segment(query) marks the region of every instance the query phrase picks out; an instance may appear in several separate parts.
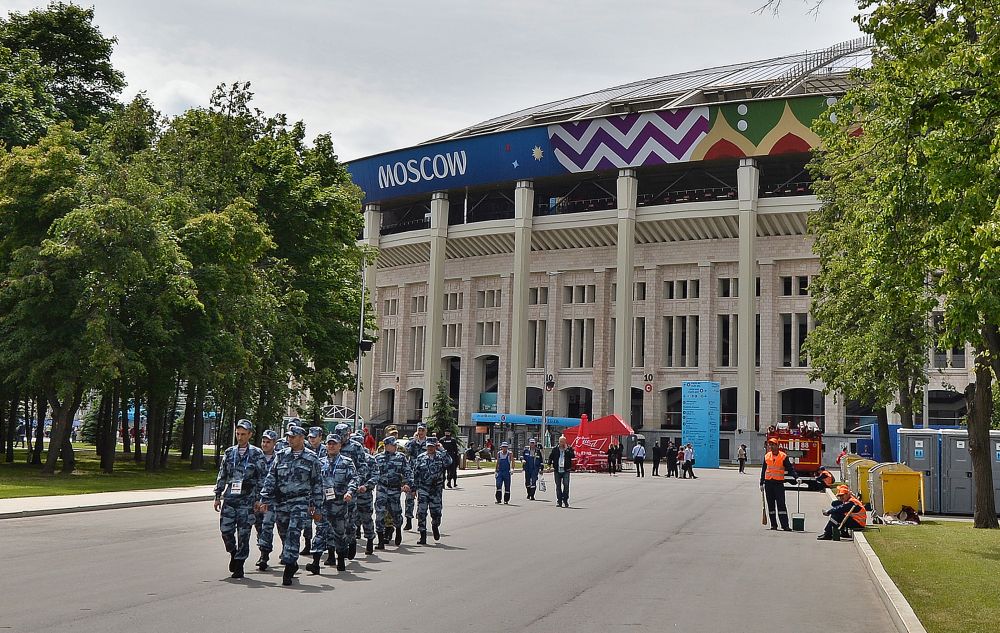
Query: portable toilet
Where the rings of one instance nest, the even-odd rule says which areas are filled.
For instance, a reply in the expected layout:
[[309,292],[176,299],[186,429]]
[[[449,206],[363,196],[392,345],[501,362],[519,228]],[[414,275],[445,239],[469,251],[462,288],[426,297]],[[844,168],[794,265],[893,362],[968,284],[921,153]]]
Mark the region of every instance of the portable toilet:
[[998,514],[1000,517],[1000,431],[990,431],[990,451],[993,468],[993,479],[995,502]]
[[931,513],[941,513],[941,467],[940,456],[941,436],[939,431],[921,428],[922,429],[902,429],[898,431],[900,461],[923,475],[924,512]]
[[852,462],[848,468],[848,482],[851,489],[866,506],[870,504],[870,491],[868,488],[868,479],[869,471],[879,463],[866,459],[860,459]]
[[968,434],[966,430],[952,430],[946,429],[941,431],[941,513],[949,514],[972,515],[974,507],[974,487],[971,456],[968,444]]
[[878,519],[887,514],[898,514],[904,506],[908,506],[919,513],[924,513],[923,492],[923,475],[903,463],[891,462],[878,464],[869,471],[869,478],[868,485],[870,493],[870,503],[873,515]]

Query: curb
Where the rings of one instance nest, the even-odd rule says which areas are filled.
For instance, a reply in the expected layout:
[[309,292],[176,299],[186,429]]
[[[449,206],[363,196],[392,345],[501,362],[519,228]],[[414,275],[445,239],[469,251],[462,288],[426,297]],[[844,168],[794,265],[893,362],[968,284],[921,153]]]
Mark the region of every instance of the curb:
[[[131,508],[208,501],[215,499],[213,494],[195,496],[120,502],[45,509],[8,512],[0,512],[0,520],[9,519],[26,518],[106,510],[126,509]],[[458,478],[474,477],[492,474],[488,469],[480,472],[466,473],[459,473]]]
[[[854,531],[853,536],[854,544],[869,576],[899,633],[927,633],[925,628],[919,620],[908,602],[884,568],[880,560],[862,532]],[[835,497],[828,488],[827,493],[832,501]]]

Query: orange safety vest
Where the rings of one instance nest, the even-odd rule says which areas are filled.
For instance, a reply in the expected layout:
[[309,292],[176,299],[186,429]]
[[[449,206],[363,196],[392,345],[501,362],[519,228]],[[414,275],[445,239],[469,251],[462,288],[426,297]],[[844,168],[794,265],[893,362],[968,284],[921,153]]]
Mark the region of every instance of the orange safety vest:
[[867,523],[867,512],[863,503],[858,499],[853,494],[849,500],[850,503],[854,503],[857,507],[849,517],[863,527],[865,527]]
[[833,476],[828,470],[824,469],[820,471],[819,476],[827,487],[831,486],[834,480]]
[[785,461],[787,457],[786,453],[780,450],[776,456],[769,450],[765,455],[764,459],[766,464],[765,476],[765,480],[771,480],[784,481],[785,477]]

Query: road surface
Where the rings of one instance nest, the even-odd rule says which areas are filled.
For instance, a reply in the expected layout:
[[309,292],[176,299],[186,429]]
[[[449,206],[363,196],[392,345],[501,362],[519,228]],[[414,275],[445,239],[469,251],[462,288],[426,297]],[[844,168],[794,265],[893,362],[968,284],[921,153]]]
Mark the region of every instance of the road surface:
[[366,558],[361,552],[342,574],[327,566],[319,577],[300,570],[293,587],[282,587],[280,566],[261,573],[248,564],[245,580],[230,580],[217,520],[209,502],[3,520],[5,552],[0,594],[0,631],[98,633],[209,633],[354,631],[587,633],[612,631],[788,633],[842,628],[836,620],[850,614],[850,630],[881,633],[895,630],[851,542],[816,542],[825,494],[802,493],[802,508],[807,514],[807,533],[772,532],[760,527],[760,499],[756,475],[701,470],[698,481],[574,473],[570,509],[555,507],[553,482],[533,503],[524,499],[522,479],[517,474],[511,506],[494,506],[492,476],[461,479],[459,490],[446,490],[442,541],[438,545],[416,546],[416,532],[404,532],[404,544]]

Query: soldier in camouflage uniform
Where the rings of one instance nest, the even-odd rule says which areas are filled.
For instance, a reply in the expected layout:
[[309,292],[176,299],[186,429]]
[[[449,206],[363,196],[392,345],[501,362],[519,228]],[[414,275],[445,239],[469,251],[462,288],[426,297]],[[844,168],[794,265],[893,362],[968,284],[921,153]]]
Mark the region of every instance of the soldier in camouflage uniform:
[[266,474],[262,450],[248,443],[253,434],[251,422],[242,418],[236,424],[237,445],[227,448],[222,458],[215,488],[214,508],[220,515],[220,527],[224,544],[231,556],[229,568],[233,578],[244,578],[244,565],[249,553],[249,542],[254,520],[255,503]]
[[413,484],[410,463],[404,454],[398,451],[396,437],[390,434],[383,440],[384,452],[376,456],[378,484],[375,505],[375,524],[379,540],[378,549],[383,550],[388,536],[386,531],[385,518],[387,511],[391,514],[395,530],[395,545],[400,545],[402,536],[402,511],[400,503],[400,491],[409,493]]
[[[374,498],[378,477],[378,466],[375,458],[366,448],[363,454],[364,462],[356,464],[359,475],[359,484],[358,491],[354,498],[357,506],[357,526],[355,536],[363,529],[366,542],[365,554],[370,556],[373,552],[375,533],[373,520]],[[364,433],[355,433],[351,439],[363,444],[364,440]]]
[[319,458],[311,451],[305,449],[305,429],[294,425],[286,433],[290,446],[278,453],[261,490],[261,510],[267,512],[273,504],[278,531],[283,543],[280,560],[285,565],[282,585],[290,585],[297,569],[301,534],[306,524],[323,502],[323,489]]
[[317,534],[312,544],[313,562],[307,565],[306,569],[315,575],[320,572],[320,559],[324,550],[328,548],[328,538],[332,535],[332,544],[336,553],[336,564],[339,571],[345,571],[345,557],[348,552],[349,536],[347,532],[348,507],[357,491],[359,477],[354,462],[342,454],[340,435],[329,434],[326,441],[327,455],[321,460],[324,497],[322,512],[322,523],[326,525],[324,530],[317,529]]
[[[284,435],[276,441],[275,446],[275,453],[279,452],[285,448],[289,446],[288,440]],[[291,418],[286,425],[286,431],[293,426],[301,426],[301,422],[299,418]]]
[[[307,429],[306,444],[306,449],[310,450],[316,454],[318,458],[322,459],[326,454],[326,447],[323,441],[324,431],[322,427],[314,426]],[[311,545],[314,533],[313,521],[309,521],[304,530],[303,539],[304,543],[301,555],[312,555]],[[316,521],[316,532],[325,529],[322,521]],[[323,535],[324,541],[327,536]]]
[[[257,535],[257,545],[260,551],[260,557],[255,565],[262,571],[268,570],[269,555],[273,548],[273,540],[275,520],[275,512],[270,508],[267,512],[257,511],[255,515],[255,528]],[[268,429],[262,432],[261,443],[263,454],[265,474],[269,471],[276,457],[275,445],[278,437],[275,431]]]
[[429,510],[431,518],[433,536],[436,541],[440,539],[439,527],[442,519],[443,506],[442,497],[447,467],[451,464],[451,458],[445,451],[438,451],[439,444],[436,437],[428,437],[426,441],[426,452],[417,458],[413,470],[413,479],[418,491],[418,505],[417,514],[420,537],[419,544],[426,545],[426,516]]
[[[350,440],[351,428],[348,424],[340,423],[335,428],[335,433],[341,437],[344,441],[341,451],[343,455],[352,459],[356,466],[365,462],[366,451],[362,443]],[[353,498],[348,507],[348,521],[347,525],[349,540],[348,559],[353,560],[356,554],[357,540],[358,514],[357,500]]]
[[[414,437],[409,440],[406,445],[406,449],[411,463],[411,469],[415,467],[416,459],[426,451],[427,435],[427,426],[421,422],[417,427]],[[406,523],[404,529],[408,530],[412,529],[412,519],[414,515],[414,507],[417,491],[415,489],[406,495],[405,508]]]

